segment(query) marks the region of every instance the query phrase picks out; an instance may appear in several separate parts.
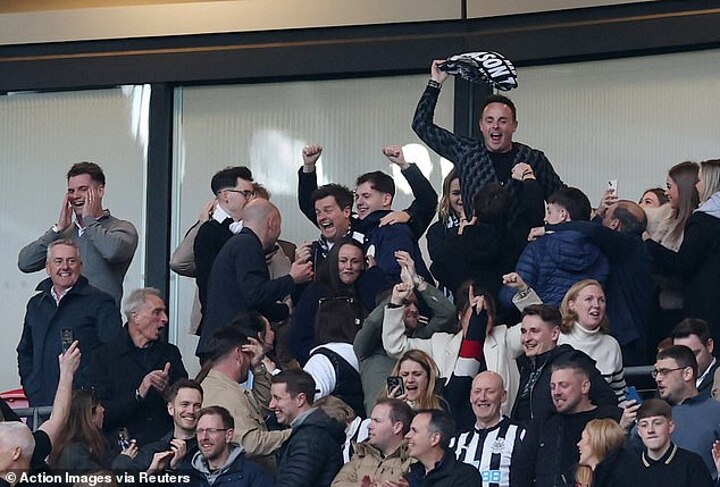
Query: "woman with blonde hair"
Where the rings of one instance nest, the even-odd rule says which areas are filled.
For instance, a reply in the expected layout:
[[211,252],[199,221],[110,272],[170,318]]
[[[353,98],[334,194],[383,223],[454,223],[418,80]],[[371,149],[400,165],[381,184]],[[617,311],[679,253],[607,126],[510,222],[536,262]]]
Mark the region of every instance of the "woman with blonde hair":
[[402,377],[404,394],[396,395],[397,390],[385,391],[381,394],[381,398],[393,397],[406,402],[413,410],[426,409],[442,409],[448,411],[448,406],[440,396],[435,393],[435,388],[438,377],[438,367],[428,354],[420,350],[414,349],[405,352],[396,363],[390,375]]
[[625,401],[626,383],[624,377],[624,371],[621,348],[616,339],[609,334],[609,325],[606,312],[606,297],[602,286],[598,281],[591,279],[585,279],[576,283],[567,291],[560,305],[560,310],[563,320],[558,345],[566,343],[576,349],[584,352],[596,362],[596,367],[611,387],[620,402]]
[[701,161],[696,186],[701,203],[688,219],[684,228],[684,236],[679,249],[675,252],[651,240],[646,241],[650,253],[660,268],[672,275],[679,277],[683,280],[683,316],[704,319],[708,323],[713,339],[717,342],[720,338],[720,159]]
[[632,485],[636,480],[632,474],[639,464],[639,459],[623,448],[625,441],[625,432],[614,419],[594,419],[587,423],[577,444],[579,455],[579,461],[574,478],[576,487],[619,487]]
[[[596,362],[595,366],[614,391],[619,403],[625,400],[626,384],[624,377],[623,359],[621,349],[616,339],[609,334],[605,293],[600,283],[593,279],[584,279],[571,286],[566,293],[560,305],[560,310],[562,317],[561,332],[557,345],[567,344],[585,353]],[[538,304],[542,302],[539,297],[522,279],[516,272],[503,276],[506,283],[518,291],[512,301],[521,310],[532,304]]]

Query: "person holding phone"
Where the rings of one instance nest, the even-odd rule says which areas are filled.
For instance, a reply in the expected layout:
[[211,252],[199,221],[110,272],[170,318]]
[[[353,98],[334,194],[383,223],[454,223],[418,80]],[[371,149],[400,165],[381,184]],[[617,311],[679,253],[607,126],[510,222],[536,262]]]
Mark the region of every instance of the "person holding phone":
[[[384,349],[390,357],[398,357],[408,350],[419,349],[430,355],[440,368],[440,376],[443,380],[444,387],[443,396],[447,401],[460,428],[472,427],[474,416],[469,406],[469,392],[472,379],[485,365],[481,355],[488,322],[488,313],[486,307],[492,306],[483,294],[476,295],[472,287],[468,287],[465,291],[469,305],[459,317],[460,325],[458,330],[454,333],[439,332],[426,339],[408,337],[405,333],[404,325],[402,321],[405,300],[413,289],[412,285],[404,282],[394,286],[391,299],[385,310],[382,335]],[[402,267],[408,269],[412,266],[408,255],[398,259]],[[425,287],[430,284],[422,283]]]
[[60,374],[57,356],[76,339],[83,352],[83,359],[77,374],[77,385],[85,384],[88,359],[90,352],[113,339],[121,329],[122,324],[118,308],[110,295],[90,285],[86,277],[82,275],[83,265],[78,244],[72,240],[60,239],[49,243],[45,267],[48,277],[37,286],[38,293],[28,301],[21,339],[17,347],[20,380],[31,407],[52,405]]

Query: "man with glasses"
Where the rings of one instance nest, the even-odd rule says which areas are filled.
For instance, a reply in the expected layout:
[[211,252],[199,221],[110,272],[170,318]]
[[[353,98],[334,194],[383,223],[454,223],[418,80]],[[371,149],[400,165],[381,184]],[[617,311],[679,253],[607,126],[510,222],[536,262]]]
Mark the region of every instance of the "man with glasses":
[[[658,386],[658,395],[672,405],[672,417],[675,427],[671,435],[672,442],[680,447],[700,455],[716,480],[717,474],[711,452],[713,444],[720,436],[720,403],[700,394],[696,386],[696,380],[698,368],[695,356],[691,349],[683,345],[673,345],[662,350],[658,353],[652,374]],[[633,442],[638,446],[637,436]]]
[[199,411],[196,434],[199,450],[192,459],[189,486],[208,486],[217,484],[238,485],[253,487],[269,487],[273,485],[271,477],[258,465],[252,461],[247,459],[241,446],[232,442],[234,430],[234,420],[230,414],[225,408],[218,406],[210,406]]
[[217,200],[217,204],[210,219],[200,226],[194,241],[193,248],[196,272],[196,283],[198,288],[203,318],[200,325],[200,332],[207,314],[207,288],[213,264],[217,256],[224,245],[234,234],[238,234],[242,228],[242,222],[245,206],[254,196],[252,172],[246,166],[236,166],[223,169],[215,174],[211,180],[211,189]]

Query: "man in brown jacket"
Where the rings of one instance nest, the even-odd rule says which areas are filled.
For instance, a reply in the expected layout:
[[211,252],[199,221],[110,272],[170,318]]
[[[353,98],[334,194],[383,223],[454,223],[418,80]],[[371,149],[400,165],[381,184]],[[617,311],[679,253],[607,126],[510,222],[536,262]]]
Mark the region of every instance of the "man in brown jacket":
[[[241,444],[249,458],[257,462],[270,473],[274,473],[276,468],[274,454],[291,434],[291,430],[269,431],[264,421],[270,399],[270,382],[272,362],[264,359],[265,351],[259,341],[254,338],[249,338],[235,325],[218,330],[208,344],[211,351],[209,355],[212,367],[201,383],[204,391],[203,408],[217,404],[227,409],[233,417],[235,424],[233,442]],[[253,372],[253,380],[252,391],[240,385],[247,380],[250,366]],[[256,315],[257,319],[265,319]]]
[[407,445],[404,437],[409,430],[413,416],[412,410],[405,402],[394,399],[384,399],[377,402],[371,413],[367,440],[356,445],[353,456],[349,462],[343,466],[332,483],[332,487],[357,487],[366,476],[373,486],[376,482],[393,481],[400,480],[407,471],[412,460],[407,451]]

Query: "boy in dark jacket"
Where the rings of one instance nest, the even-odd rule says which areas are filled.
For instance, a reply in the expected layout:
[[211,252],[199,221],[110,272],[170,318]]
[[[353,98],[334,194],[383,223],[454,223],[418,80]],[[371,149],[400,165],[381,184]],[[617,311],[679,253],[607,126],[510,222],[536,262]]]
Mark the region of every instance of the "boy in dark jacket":
[[[536,291],[544,303],[559,306],[567,290],[576,282],[583,279],[595,279],[604,284],[610,271],[607,257],[580,232],[566,227],[564,223],[575,221],[590,221],[591,206],[586,194],[575,188],[563,188],[549,196],[545,221],[548,225],[555,225],[553,234],[548,233],[542,238],[527,245],[517,261],[516,271],[530,287]],[[501,295],[504,306],[509,307],[513,294],[506,287]]]

